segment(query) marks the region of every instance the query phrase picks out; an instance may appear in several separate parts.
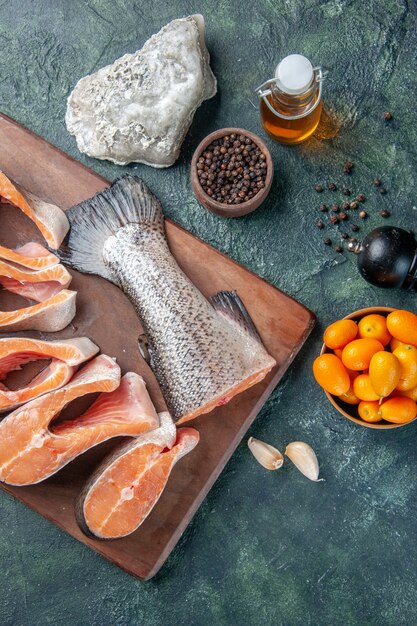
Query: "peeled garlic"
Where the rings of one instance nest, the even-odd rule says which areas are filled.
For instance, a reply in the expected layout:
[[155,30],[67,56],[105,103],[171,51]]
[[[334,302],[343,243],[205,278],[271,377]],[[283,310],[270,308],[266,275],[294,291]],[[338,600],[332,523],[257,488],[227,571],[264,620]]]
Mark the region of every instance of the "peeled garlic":
[[311,446],[303,442],[296,441],[289,444],[288,445],[285,451],[285,455],[292,461],[299,471],[312,481],[318,481],[319,471],[319,466],[316,454],[315,453]]
[[272,446],[251,436],[248,441],[248,446],[257,461],[267,470],[276,470],[282,467],[284,460],[284,458],[281,452]]

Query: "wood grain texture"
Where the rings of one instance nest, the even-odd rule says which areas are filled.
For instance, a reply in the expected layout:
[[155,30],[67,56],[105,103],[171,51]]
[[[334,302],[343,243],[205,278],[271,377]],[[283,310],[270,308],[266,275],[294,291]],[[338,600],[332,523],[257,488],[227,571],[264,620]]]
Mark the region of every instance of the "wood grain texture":
[[[87,478],[95,466],[115,444],[115,440],[91,450],[73,462],[52,478],[36,486],[21,488],[2,487],[7,491],[63,529],[131,574],[141,579],[149,579],[157,572],[173,548],[255,417],[305,341],[315,323],[315,316],[299,303],[167,219],[166,227],[170,248],[183,270],[207,297],[223,289],[236,289],[252,317],[268,350],[277,361],[277,366],[264,381],[235,398],[228,404],[192,422],[202,436],[199,446],[176,466],[160,501],[139,530],[124,539],[104,542],[88,538],[78,529],[74,514],[74,502]],[[52,201],[65,209],[87,198],[108,185],[107,181],[7,117],[0,115],[0,168],[12,179],[46,200]],[[133,370],[143,375],[155,405],[160,411],[165,405],[155,378],[137,351],[137,339],[142,329],[131,304],[120,290],[103,279],[74,272],[71,288],[78,291],[77,315],[73,323],[63,331],[52,335],[42,334],[42,338],[63,338],[86,335],[98,344],[103,352],[116,357],[123,371]],[[0,205],[0,244],[14,246],[30,240],[43,241],[33,224],[16,209],[8,205]],[[1,308],[14,308],[16,301],[14,296],[2,293]],[[65,411],[74,416],[85,407],[85,401],[72,404]],[[21,333],[36,337],[38,333]]]

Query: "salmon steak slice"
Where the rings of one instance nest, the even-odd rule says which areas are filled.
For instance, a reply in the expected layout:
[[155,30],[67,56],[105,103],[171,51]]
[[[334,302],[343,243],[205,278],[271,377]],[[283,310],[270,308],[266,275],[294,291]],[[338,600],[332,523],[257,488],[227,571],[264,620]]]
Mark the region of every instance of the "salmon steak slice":
[[79,365],[90,359],[99,352],[99,347],[86,337],[54,341],[45,341],[27,338],[0,338],[0,381],[4,380],[10,372],[18,370],[28,363],[42,359],[51,359],[51,363],[25,386],[16,390],[11,390],[4,384],[0,382],[0,412],[13,409],[22,404],[59,388],[69,382]]
[[0,245],[0,285],[6,290],[41,304],[7,312],[0,312],[0,331],[7,332],[30,330],[37,330],[47,332],[53,332],[64,329],[72,320],[75,315],[75,304],[76,292],[66,290],[72,279],[71,275],[65,267],[59,263],[58,257],[39,244],[31,242],[15,250]]
[[65,328],[72,320],[75,316],[76,312],[76,298],[77,292],[65,289],[47,299],[36,304],[13,311],[0,311],[0,332],[14,332],[30,330],[35,330],[45,332],[56,332]]
[[44,201],[33,194],[14,183],[0,170],[0,197],[21,210],[24,214],[36,224],[51,249],[58,249],[69,229],[69,223],[63,210],[52,204]]
[[57,264],[37,270],[17,266],[13,263],[0,260],[0,283],[6,290],[38,302],[46,300],[69,286],[72,276],[62,264]]
[[14,263],[19,266],[35,270],[39,270],[59,264],[59,258],[50,252],[40,244],[34,242],[30,242],[14,250],[0,245],[0,259]]
[[[8,484],[18,486],[34,484],[46,479],[57,472],[68,463],[87,450],[111,438],[119,436],[135,436],[159,426],[159,419],[150,399],[143,378],[136,374],[128,373],[120,381],[120,368],[112,358],[106,355],[100,355],[91,361],[64,387],[34,400],[10,413],[0,424],[0,480]],[[53,425],[52,420],[69,403],[73,400],[94,392],[101,392],[96,401],[81,416]]]
[[167,483],[172,469],[176,463],[196,446],[199,440],[199,433],[193,428],[184,427],[177,430],[169,413],[161,413],[161,427],[122,445],[101,463],[81,493],[76,508],[77,521],[85,534],[102,539],[115,539],[131,534],[141,525],[157,503]]

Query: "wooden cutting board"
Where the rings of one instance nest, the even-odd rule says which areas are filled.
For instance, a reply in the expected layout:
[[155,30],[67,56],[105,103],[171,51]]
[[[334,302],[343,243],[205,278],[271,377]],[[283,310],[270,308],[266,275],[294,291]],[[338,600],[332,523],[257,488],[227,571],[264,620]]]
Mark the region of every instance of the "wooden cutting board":
[[[15,488],[2,485],[3,489],[126,571],[141,579],[149,579],[159,570],[256,416],[300,349],[314,326],[315,316],[296,301],[192,235],[171,221],[167,220],[167,233],[171,250],[184,271],[207,297],[221,290],[237,290],[254,321],[269,352],[277,360],[277,366],[264,381],[235,398],[228,404],[194,421],[192,425],[200,432],[201,439],[197,448],[178,463],[159,502],[142,526],[129,537],[105,542],[88,538],[78,529],[74,514],[74,503],[83,485],[95,466],[115,444],[114,440],[87,452],[47,481],[31,487]],[[0,168],[6,175],[43,199],[53,202],[65,209],[91,196],[109,184],[98,175],[6,116],[0,114]],[[76,319],[62,332],[41,336],[52,339],[87,335],[101,347],[102,352],[116,357],[123,371],[133,370],[144,376],[153,400],[160,411],[165,406],[156,379],[137,351],[137,339],[142,330],[131,304],[120,290],[103,279],[73,272],[73,281],[70,288],[78,291]],[[33,240],[43,243],[36,228],[19,210],[3,203],[0,207],[0,244],[12,247]],[[15,296],[4,292],[0,294],[1,310],[17,308]],[[85,399],[66,408],[66,414],[75,416],[86,406]],[[37,337],[39,333],[29,332],[21,335]]]

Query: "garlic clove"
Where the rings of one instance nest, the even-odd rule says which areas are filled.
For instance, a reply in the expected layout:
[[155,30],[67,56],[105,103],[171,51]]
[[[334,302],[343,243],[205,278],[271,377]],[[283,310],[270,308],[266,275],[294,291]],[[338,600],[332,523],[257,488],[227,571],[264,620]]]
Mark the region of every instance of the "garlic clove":
[[319,481],[319,466],[317,457],[314,451],[310,445],[299,441],[289,443],[285,451],[285,455],[292,461],[299,471],[312,481]]
[[250,437],[248,441],[248,447],[258,462],[267,470],[276,470],[282,467],[284,460],[284,458],[281,452],[272,446],[260,440]]

